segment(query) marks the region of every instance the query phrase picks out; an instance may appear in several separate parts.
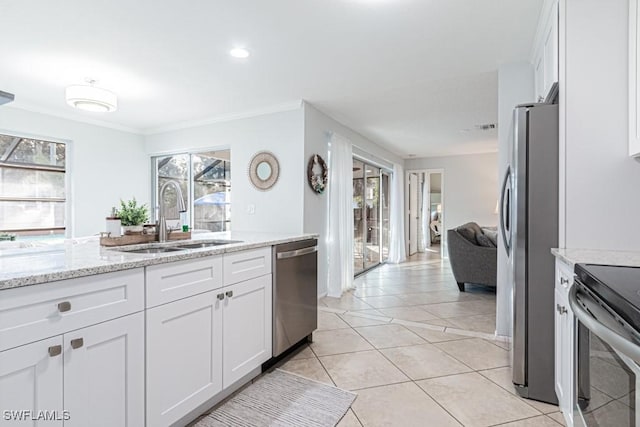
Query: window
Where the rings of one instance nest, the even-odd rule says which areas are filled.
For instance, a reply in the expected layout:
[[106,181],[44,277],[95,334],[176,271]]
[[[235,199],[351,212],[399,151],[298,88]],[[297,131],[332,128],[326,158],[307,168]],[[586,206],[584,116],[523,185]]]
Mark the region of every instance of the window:
[[[189,224],[193,229],[213,231],[229,231],[231,223],[231,209],[230,205],[231,187],[230,150],[220,150],[192,153],[183,153],[166,156],[153,157],[152,161],[154,172],[154,205],[159,206],[160,189],[169,179],[175,181],[180,185],[188,210],[182,219],[176,209],[176,194],[170,187],[165,194],[165,214],[169,225]],[[158,218],[157,209],[154,218]]]
[[17,234],[38,236],[55,234],[64,235],[65,231],[66,193],[65,179],[66,169],[66,147],[64,143],[6,135],[0,135],[0,232],[8,232]]

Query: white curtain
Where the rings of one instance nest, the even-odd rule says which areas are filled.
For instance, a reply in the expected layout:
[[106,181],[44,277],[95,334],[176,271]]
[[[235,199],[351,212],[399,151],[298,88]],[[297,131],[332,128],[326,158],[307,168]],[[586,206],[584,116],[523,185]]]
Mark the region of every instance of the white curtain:
[[330,137],[328,196],[328,232],[327,236],[328,260],[328,296],[335,297],[340,297],[345,290],[353,287],[353,278],[354,274],[353,267],[353,236],[354,230],[353,207],[353,172],[352,143],[347,139],[335,133]]
[[390,220],[390,244],[389,257],[388,261],[392,263],[400,263],[406,260],[404,216],[404,171],[402,166],[398,164],[394,164],[393,169],[393,174],[391,179]]

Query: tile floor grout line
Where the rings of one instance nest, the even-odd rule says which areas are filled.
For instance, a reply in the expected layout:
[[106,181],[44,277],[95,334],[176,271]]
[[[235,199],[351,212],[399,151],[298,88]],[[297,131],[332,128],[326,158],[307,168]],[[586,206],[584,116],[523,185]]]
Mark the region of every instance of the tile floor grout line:
[[326,368],[319,356],[317,356],[317,355],[311,346],[312,345],[308,345],[309,348],[312,352],[316,358],[327,375],[336,388],[337,387],[338,387],[335,381]]
[[[506,391],[517,398],[521,401],[540,413],[541,415],[548,415],[533,406],[527,402],[532,399],[523,398],[516,393],[518,392],[512,393],[506,388],[491,378],[484,375],[481,372],[494,370],[498,369],[502,369],[505,367],[500,367],[496,368],[492,368],[475,371],[485,378],[502,389]],[[546,403],[545,401],[540,403]],[[533,418],[532,416],[528,418]]]

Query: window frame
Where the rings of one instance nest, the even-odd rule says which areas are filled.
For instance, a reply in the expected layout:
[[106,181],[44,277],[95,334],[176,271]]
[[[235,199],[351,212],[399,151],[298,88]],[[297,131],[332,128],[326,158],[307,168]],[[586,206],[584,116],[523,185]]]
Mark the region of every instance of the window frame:
[[[23,164],[15,162],[0,163],[0,167],[11,167],[19,169],[24,169],[50,171],[64,173],[64,179],[65,195],[64,199],[58,198],[46,198],[46,201],[58,201],[64,202],[65,219],[64,220],[64,227],[56,227],[0,230],[0,232],[19,233],[44,232],[41,234],[32,234],[33,237],[48,236],[47,231],[64,230],[61,235],[65,238],[69,238],[73,236],[73,194],[72,175],[73,143],[71,140],[48,136],[0,128],[0,134],[7,136],[23,139],[29,139],[59,144],[63,144],[65,148],[65,164],[63,172],[58,168],[47,165],[40,166],[28,164]],[[5,201],[21,201],[27,198],[5,197],[0,194],[0,200]],[[34,201],[39,201],[36,197]]]
[[158,172],[156,166],[156,162],[159,157],[175,156],[180,155],[187,155],[189,159],[188,184],[188,194],[183,195],[189,200],[188,209],[188,226],[193,227],[195,220],[194,197],[195,193],[193,184],[194,176],[191,156],[214,151],[229,151],[229,163],[233,163],[232,161],[231,146],[218,146],[216,147],[196,148],[188,149],[190,148],[158,152],[149,154],[149,160],[151,176],[151,211],[150,219],[154,222],[158,221],[159,208],[158,201],[159,197],[158,178]]

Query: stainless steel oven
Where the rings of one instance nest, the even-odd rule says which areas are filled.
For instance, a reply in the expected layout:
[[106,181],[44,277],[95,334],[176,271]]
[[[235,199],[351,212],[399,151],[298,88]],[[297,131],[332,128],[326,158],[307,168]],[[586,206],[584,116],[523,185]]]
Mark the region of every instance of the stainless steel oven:
[[[636,396],[635,392],[640,374],[640,338],[635,321],[634,306],[621,306],[627,303],[622,296],[607,286],[594,276],[592,267],[590,273],[585,269],[576,268],[577,276],[569,295],[569,302],[577,321],[577,352],[574,362],[576,367],[575,404],[573,417],[575,426],[598,427],[623,427],[627,426],[640,427],[640,419],[636,410]],[[640,282],[636,282],[635,294],[640,291]],[[637,269],[633,274],[640,273]]]

